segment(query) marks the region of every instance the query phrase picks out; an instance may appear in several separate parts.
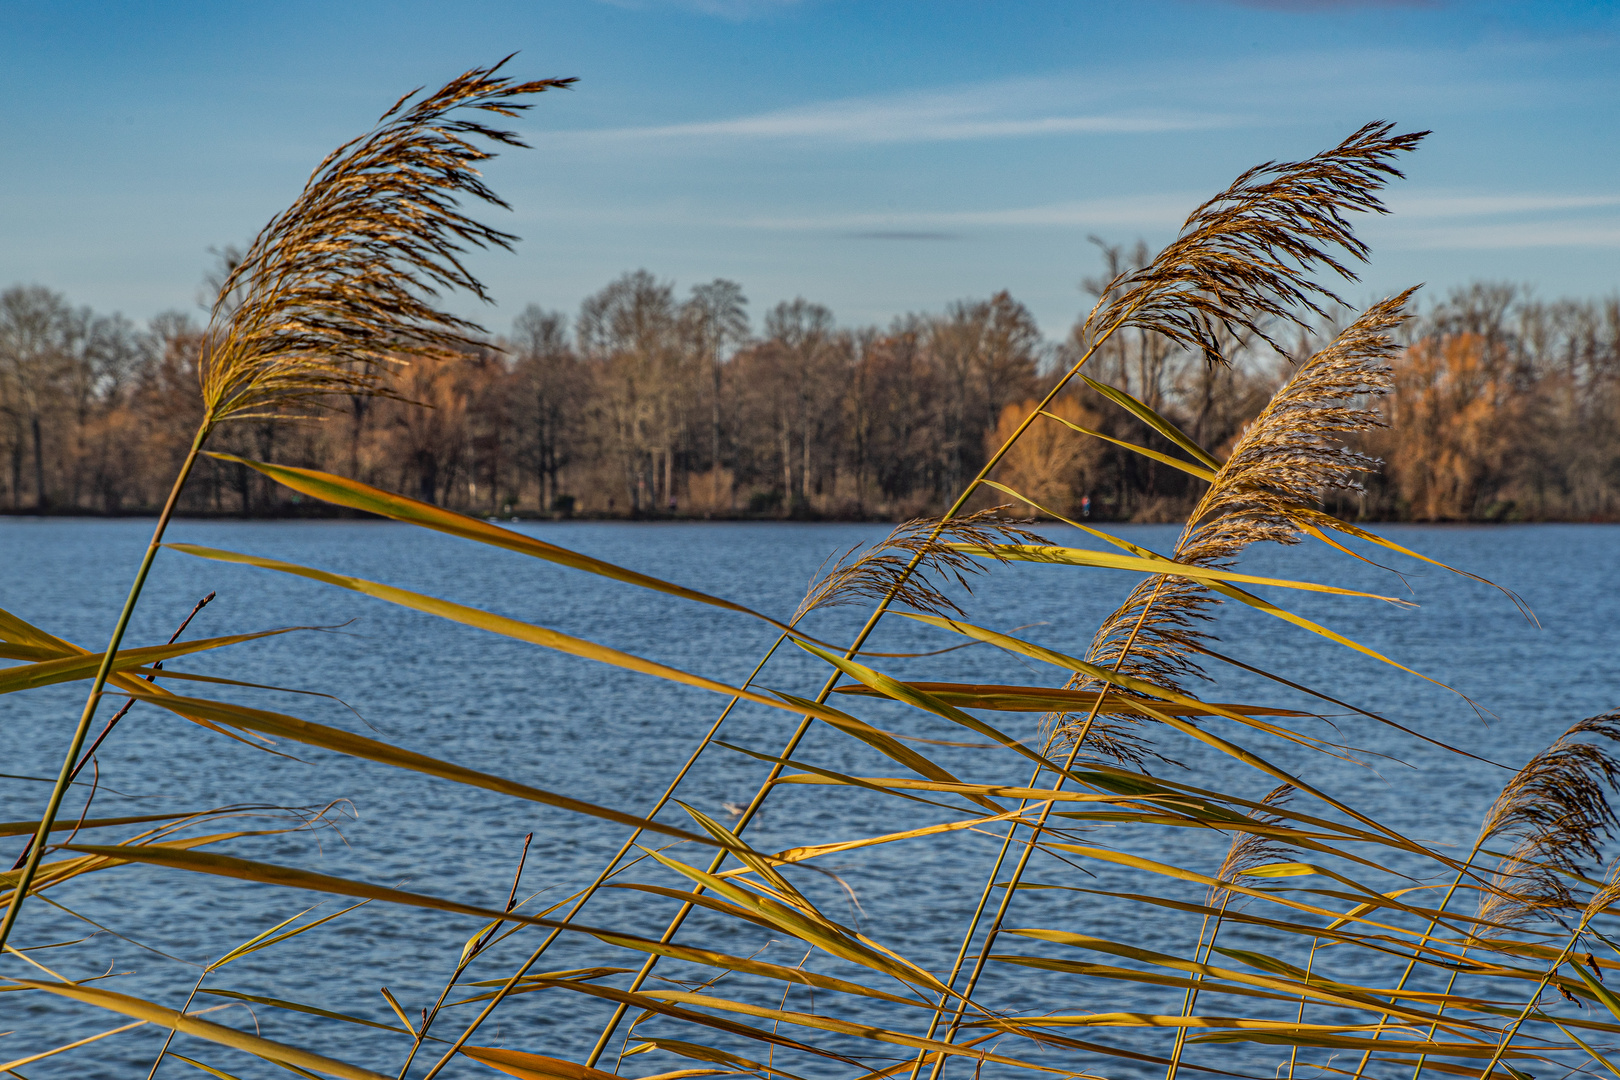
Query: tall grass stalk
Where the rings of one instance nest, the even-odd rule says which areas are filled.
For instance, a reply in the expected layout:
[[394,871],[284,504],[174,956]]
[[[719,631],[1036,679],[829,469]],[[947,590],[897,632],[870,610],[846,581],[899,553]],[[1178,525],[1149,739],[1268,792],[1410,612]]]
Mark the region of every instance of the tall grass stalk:
[[45,807],[10,902],[0,923],[0,950],[6,946],[36,875],[63,801],[71,785],[79,758],[119,650],[185,483],[193,469],[209,430],[205,426],[196,434],[171,488],[109,639]]
[[[928,546],[936,542],[1016,442],[1074,377],[1102,344],[1136,310],[1133,306],[1117,318],[1103,338],[1094,342],[1021,423],[947,509],[928,535],[927,541],[911,558],[876,606],[843,654],[846,660],[853,659],[860,651],[906,583],[928,556]],[[814,716],[805,715],[778,756],[781,761],[772,767],[737,823],[735,831],[743,830],[762,806],[793,753],[814,723]],[[629,1007],[621,1003],[616,1009],[586,1059],[586,1067],[594,1067]],[[660,940],[663,944],[673,939],[694,906],[689,903],[682,906],[666,928]],[[643,985],[657,963],[656,954],[649,957],[630,985],[629,992],[634,993]],[[824,704],[841,676],[836,668],[826,679],[814,700],[816,704]],[[711,862],[708,872],[713,875],[723,864],[727,854],[720,852]]]

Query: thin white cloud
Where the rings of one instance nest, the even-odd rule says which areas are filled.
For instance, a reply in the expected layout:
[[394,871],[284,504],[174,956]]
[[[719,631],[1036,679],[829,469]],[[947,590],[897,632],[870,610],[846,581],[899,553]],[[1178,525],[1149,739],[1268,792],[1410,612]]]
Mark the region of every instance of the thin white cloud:
[[[1442,237],[1474,237],[1465,246],[1535,246],[1536,235],[1549,247],[1574,242],[1607,247],[1604,229],[1614,226],[1610,221],[1599,222],[1592,241],[1575,241],[1588,226],[1567,220],[1567,212],[1620,207],[1620,194],[1418,192],[1389,198],[1391,216],[1366,223],[1399,239],[1424,236],[1423,247]],[[729,223],[751,228],[791,231],[840,230],[945,230],[978,227],[1060,227],[1083,228],[1128,227],[1158,231],[1177,228],[1206,195],[1190,191],[1124,197],[1066,201],[1017,207],[908,212],[886,212],[742,217]],[[1541,220],[1444,227],[1421,226],[1428,220],[1500,217],[1534,215]],[[1517,238],[1496,244],[1490,237]]]
[[1611,212],[1620,208],[1620,193],[1559,193],[1537,192],[1496,193],[1433,190],[1394,195],[1388,200],[1394,214],[1367,230],[1377,235],[1377,246],[1409,250],[1499,250],[1541,248],[1620,248],[1620,215]]
[[[1055,228],[1108,232],[1126,231],[1164,237],[1174,232],[1208,193],[1186,191],[1042,203],[1023,206],[907,211],[845,211],[794,213],[728,213],[720,217],[680,203],[629,208],[554,207],[538,216],[575,223],[744,229],[752,231],[857,235],[957,236],[974,231]],[[1425,249],[1433,248],[1610,247],[1620,233],[1620,219],[1592,216],[1589,211],[1620,207],[1620,194],[1496,193],[1421,191],[1389,198],[1392,215],[1366,220],[1362,227],[1380,248]]]
[[1511,194],[1419,193],[1410,195],[1395,194],[1386,200],[1392,211],[1399,217],[1458,217],[1502,215],[1602,208],[1620,206],[1620,194],[1597,194],[1575,195],[1529,193]]
[[935,90],[921,90],[816,102],[738,116],[571,133],[601,142],[810,140],[855,143],[907,143],[1082,134],[1123,134],[1163,132],[1229,126],[1240,121],[1231,115],[1198,109],[1107,105],[1094,80],[1066,76],[1054,78],[1007,80]]
[[716,121],[606,130],[592,133],[595,138],[607,140],[663,139],[816,139],[862,143],[904,143],[1077,134],[1126,134],[1180,131],[1229,126],[1235,122],[1231,117],[1216,115],[1125,113],[1074,114],[1027,117],[980,116],[943,108],[832,103],[828,105],[780,111]]
[[1551,224],[1543,222],[1467,225],[1445,228],[1407,230],[1396,234],[1388,245],[1392,247],[1421,250],[1486,250],[1548,248],[1620,248],[1620,219],[1557,222]]
[[935,231],[979,227],[1095,227],[1126,226],[1157,229],[1178,227],[1199,199],[1189,194],[1167,194],[1061,202],[1023,207],[941,211],[851,213],[795,216],[759,216],[734,219],[729,223],[752,229],[787,231]]
[[[1454,53],[1397,46],[1379,49],[1318,50],[1241,61],[1217,60],[1191,65],[1156,61],[1118,66],[1097,65],[1038,77],[1007,79],[822,101],[735,115],[593,130],[551,131],[547,136],[637,147],[656,143],[697,149],[728,143],[778,141],[894,144],[1050,136],[1148,134],[1290,123],[1349,106],[1369,116],[1409,113],[1415,100],[1424,102],[1427,118],[1462,107],[1470,112],[1494,106],[1520,108],[1568,93],[1535,76],[1517,73],[1527,52],[1560,52],[1558,43],[1493,43]],[[673,3],[714,13],[756,14],[782,9],[794,0],[601,0],[638,7]],[[1562,44],[1565,50],[1592,46],[1578,42]]]

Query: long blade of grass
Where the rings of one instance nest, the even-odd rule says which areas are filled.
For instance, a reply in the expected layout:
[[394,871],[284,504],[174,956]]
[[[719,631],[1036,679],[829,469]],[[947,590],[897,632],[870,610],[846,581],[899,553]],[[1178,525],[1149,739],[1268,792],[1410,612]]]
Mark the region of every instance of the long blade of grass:
[[[1085,711],[1097,705],[1098,692],[1034,686],[937,682],[898,681],[880,675],[904,690],[942,705],[1011,712]],[[1160,711],[1183,716],[1208,716],[1225,715],[1220,710],[1236,711],[1247,715],[1303,718],[1318,715],[1302,711],[1234,703],[1217,703],[1206,709],[1149,700],[1148,705]],[[1104,695],[1099,710],[1105,713],[1135,712],[1140,700],[1125,694],[1110,692]],[[901,700],[888,690],[877,686],[845,684],[834,688],[835,693],[863,696],[876,696]]]
[[[85,653],[59,659],[42,661],[0,670],[0,694],[9,693],[93,677],[102,662],[103,654]],[[317,629],[313,627],[289,627],[265,631],[204,639],[166,645],[120,650],[112,661],[109,672],[137,669],[164,660],[301,630]]]
[[11,979],[14,984],[68,998],[172,1029],[178,1032],[243,1051],[270,1061],[296,1066],[347,1080],[389,1080],[381,1074],[319,1054],[188,1016],[148,1001],[112,991],[76,984],[60,984],[33,980]]
[[467,1045],[461,1048],[460,1053],[493,1069],[524,1080],[622,1080],[615,1074],[564,1060],[510,1049]]
[[144,1026],[148,1021],[138,1021],[76,1040],[67,1044],[6,1062],[0,1064],[0,1073],[10,1074],[15,1069],[89,1044],[110,1036]]
[[648,942],[640,939],[617,937],[610,934],[598,934],[599,939],[609,944],[723,970],[745,972],[782,982],[807,986],[839,993],[872,998],[902,1005],[919,1006],[921,1002],[845,980],[798,968],[730,955],[705,949],[671,943]]
[[1095,391],[1128,411],[1211,470],[1220,470],[1221,463],[1205,451],[1193,440],[1172,423],[1135,397],[1126,392],[1081,374],[1080,378]]
[[865,938],[821,916],[756,894],[735,884],[734,880],[707,873],[656,851],[647,851],[657,861],[724,898],[774,929],[807,942],[833,955],[890,976],[907,985],[923,986],[938,991],[945,989],[931,974]]
[[1239,582],[1330,594],[1380,600],[1401,606],[1411,606],[1410,602],[1398,598],[1312,582],[1268,577],[1162,559],[1056,546],[1006,544],[988,545],[952,543],[949,547],[967,554],[999,559],[1126,570],[1141,573],[1179,577],[1205,582]]
[[[185,819],[193,816],[195,812],[174,813],[87,819],[69,822],[60,821],[53,823],[51,831],[56,831],[113,826]],[[0,837],[30,834],[38,830],[40,822],[12,822],[0,823]]]
[[794,713],[808,713],[831,723],[849,719],[847,715],[816,702],[786,704],[776,697],[739,688],[530,623],[388,585],[277,560],[187,544],[167,544],[168,548],[201,558],[253,566],[319,581],[435,616],[572,655]]
[[759,1006],[692,992],[659,989],[642,992],[646,997],[713,1008],[895,1045],[958,1056],[1035,1071],[1102,1080],[1088,1073],[1038,1064],[1033,1062],[966,1048],[959,1045],[912,1035],[872,1025],[827,1016]]
[[1153,460],[1177,469],[1205,482],[1213,482],[1215,475],[1213,469],[1187,462],[1125,440],[1116,439],[1104,434],[1084,427],[1053,413],[1042,410],[1041,415],[1058,422],[1078,433],[1112,444]]
[[520,783],[496,775],[477,771],[339,729],[278,713],[204,699],[152,697],[155,704],[183,708],[220,723],[428,775],[573,812],[708,845],[717,843],[710,837]]
[[[886,756],[923,776],[946,783],[959,782],[955,776],[924,755],[906,746],[898,740],[861,720],[825,705],[782,692],[777,692],[782,699],[797,709],[816,715],[837,729],[878,750]],[[1000,807],[987,801],[982,804],[994,811],[1000,811]]]
[[210,457],[247,466],[300,494],[335,505],[374,514],[534,557],[579,571],[757,618],[785,631],[789,627],[746,606],[637,572],[482,520],[343,477],[312,469],[265,463],[224,453],[208,452]]
[[[857,679],[874,693],[940,716],[990,739],[1055,773],[1062,775],[1064,768],[991,726],[912,684],[905,684],[866,666],[800,641],[800,646],[818,656],[845,674]],[[931,777],[955,783],[955,777]]]
[[[625,1057],[656,1050],[710,1063],[731,1065],[753,1072],[784,1077],[788,1080],[803,1080],[795,1074],[715,1048],[673,1039],[653,1038],[625,1051]],[[860,1080],[873,1080],[870,1076]]]

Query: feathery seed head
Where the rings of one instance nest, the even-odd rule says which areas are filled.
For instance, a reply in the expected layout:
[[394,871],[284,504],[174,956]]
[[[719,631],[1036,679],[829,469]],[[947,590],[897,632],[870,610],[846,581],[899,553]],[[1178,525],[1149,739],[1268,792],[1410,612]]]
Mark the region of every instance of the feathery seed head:
[[[1323,487],[1355,487],[1359,475],[1376,467],[1374,461],[1345,447],[1336,436],[1381,425],[1378,414],[1357,400],[1387,394],[1391,377],[1389,358],[1398,347],[1392,333],[1407,317],[1404,311],[1414,289],[1371,306],[1323,348],[1301,365],[1241,436],[1192,514],[1172,554],[1177,561],[1204,566],[1230,566],[1246,546],[1262,541],[1294,544],[1300,536],[1299,514],[1313,510]],[[1088,659],[1101,666],[1121,665],[1122,672],[1182,691],[1187,679],[1203,677],[1195,657],[1204,634],[1198,627],[1218,600],[1204,585],[1182,578],[1148,578],[1139,583],[1095,635]]]
[[[1215,877],[1219,883],[1208,890],[1208,906],[1224,908],[1233,897],[1228,883],[1234,882],[1246,869],[1293,858],[1296,853],[1293,848],[1276,838],[1272,831],[1282,825],[1283,817],[1256,808],[1247,815],[1267,832],[1237,832]],[[1296,790],[1291,784],[1284,784],[1272,790],[1262,800],[1263,805],[1282,808],[1288,804]]]
[[1377,194],[1388,180],[1402,175],[1393,163],[1397,155],[1414,149],[1429,132],[1393,134],[1393,124],[1373,121],[1336,146],[1301,162],[1266,162],[1243,173],[1231,186],[1192,212],[1178,237],[1146,267],[1123,274],[1110,284],[1079,335],[1086,342],[1120,327],[1136,327],[1201,352],[1213,363],[1222,363],[1218,332],[1254,335],[1283,351],[1266,333],[1265,322],[1276,319],[1302,325],[1309,314],[1325,315],[1325,306],[1343,302],[1311,275],[1322,267],[1351,282],[1357,278],[1347,261],[1365,261],[1369,250],[1355,235],[1344,214],[1354,211],[1387,213]]
[[266,225],[220,287],[199,362],[206,430],[228,419],[301,415],[339,394],[384,394],[382,371],[408,358],[436,356],[472,344],[483,328],[436,306],[440,290],[463,289],[487,301],[484,287],[461,262],[469,249],[510,246],[516,237],[473,220],[459,209],[463,197],[504,208],[508,205],[484,184],[474,165],[495,156],[479,142],[525,147],[514,133],[489,126],[467,112],[513,117],[530,106],[521,97],[571,84],[572,78],[517,83],[497,74],[503,62],[467,72],[428,95],[407,94],[383,115],[372,132],[344,144],[321,162],[294,203]]
[[1482,830],[1482,844],[1498,838],[1512,839],[1514,847],[1498,866],[1490,887],[1482,896],[1478,911],[1482,919],[1512,923],[1580,908],[1572,887],[1573,878],[1587,865],[1601,863],[1602,845],[1620,826],[1620,819],[1609,803],[1608,794],[1620,784],[1620,763],[1604,744],[1579,740],[1582,734],[1620,742],[1620,714],[1619,710],[1579,721],[1516,773],[1489,809]]
[[[920,518],[899,525],[880,543],[856,555],[856,548],[845,553],[826,574],[813,581],[795,616],[794,622],[813,610],[884,598],[893,591],[893,602],[933,615],[965,614],[943,591],[952,581],[971,594],[971,577],[985,570],[974,558],[950,546],[956,544],[983,546],[993,558],[995,544],[1045,544],[1046,538],[999,519],[1000,506],[942,522],[936,518]],[[914,570],[906,572],[914,559],[919,559]]]

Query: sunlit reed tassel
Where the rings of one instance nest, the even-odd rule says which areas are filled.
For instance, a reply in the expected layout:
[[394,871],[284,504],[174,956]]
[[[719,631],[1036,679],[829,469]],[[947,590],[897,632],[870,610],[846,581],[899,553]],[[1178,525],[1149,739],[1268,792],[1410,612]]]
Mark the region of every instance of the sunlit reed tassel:
[[[1342,436],[1382,426],[1368,400],[1390,392],[1390,357],[1397,347],[1393,333],[1407,317],[1405,310],[1414,290],[1408,290],[1370,307],[1300,366],[1243,433],[1187,521],[1170,558],[1190,565],[1230,568],[1246,548],[1258,542],[1297,543],[1304,534],[1299,514],[1312,506],[1323,488],[1351,488],[1378,463],[1344,446]],[[1149,577],[1141,581],[1097,630],[1086,659],[1100,667],[1120,666],[1122,673],[1183,692],[1189,679],[1205,677],[1196,659],[1205,636],[1199,628],[1219,599],[1205,584],[1186,578]],[[1142,719],[1133,714],[1075,724],[1057,716],[1053,721],[1073,739],[1084,728],[1096,749],[1136,765],[1147,755],[1134,731]],[[1069,689],[1094,689],[1095,680],[1078,674],[1068,682]]]
[[[1465,878],[1477,873],[1473,868],[1480,853],[1491,840],[1507,837],[1517,841],[1482,892],[1477,914],[1479,922],[1512,922],[1575,908],[1579,905],[1564,880],[1580,874],[1583,862],[1599,862],[1602,845],[1620,824],[1607,796],[1620,783],[1620,763],[1604,745],[1578,741],[1575,736],[1591,733],[1620,742],[1620,710],[1578,721],[1516,773],[1491,805],[1467,860],[1440,903],[1421,940],[1428,941]],[[1418,963],[1414,955],[1394,989],[1404,989]],[[1373,1051],[1366,1050],[1353,1076],[1359,1077],[1368,1065]],[[1460,972],[1453,970],[1444,993],[1450,996]],[[1413,1080],[1421,1074],[1427,1056],[1418,1057]],[[1443,1000],[1435,1012],[1444,1012]]]
[[204,414],[171,488],[105,651],[0,929],[0,948],[8,939],[34,878],[120,645],[182,491],[212,431],[229,420],[307,416],[336,395],[387,395],[382,371],[409,358],[438,356],[473,344],[482,327],[435,306],[441,290],[461,289],[487,300],[483,286],[461,262],[470,249],[508,247],[517,238],[468,218],[458,207],[463,197],[502,207],[507,206],[481,179],[474,165],[495,155],[474,141],[524,147],[515,134],[469,118],[463,109],[511,117],[530,106],[519,98],[572,83],[570,78],[517,83],[497,74],[505,62],[471,70],[424,97],[416,90],[397,101],[371,132],[340,147],[319,164],[297,200],[263,229],[220,288],[197,363]]

